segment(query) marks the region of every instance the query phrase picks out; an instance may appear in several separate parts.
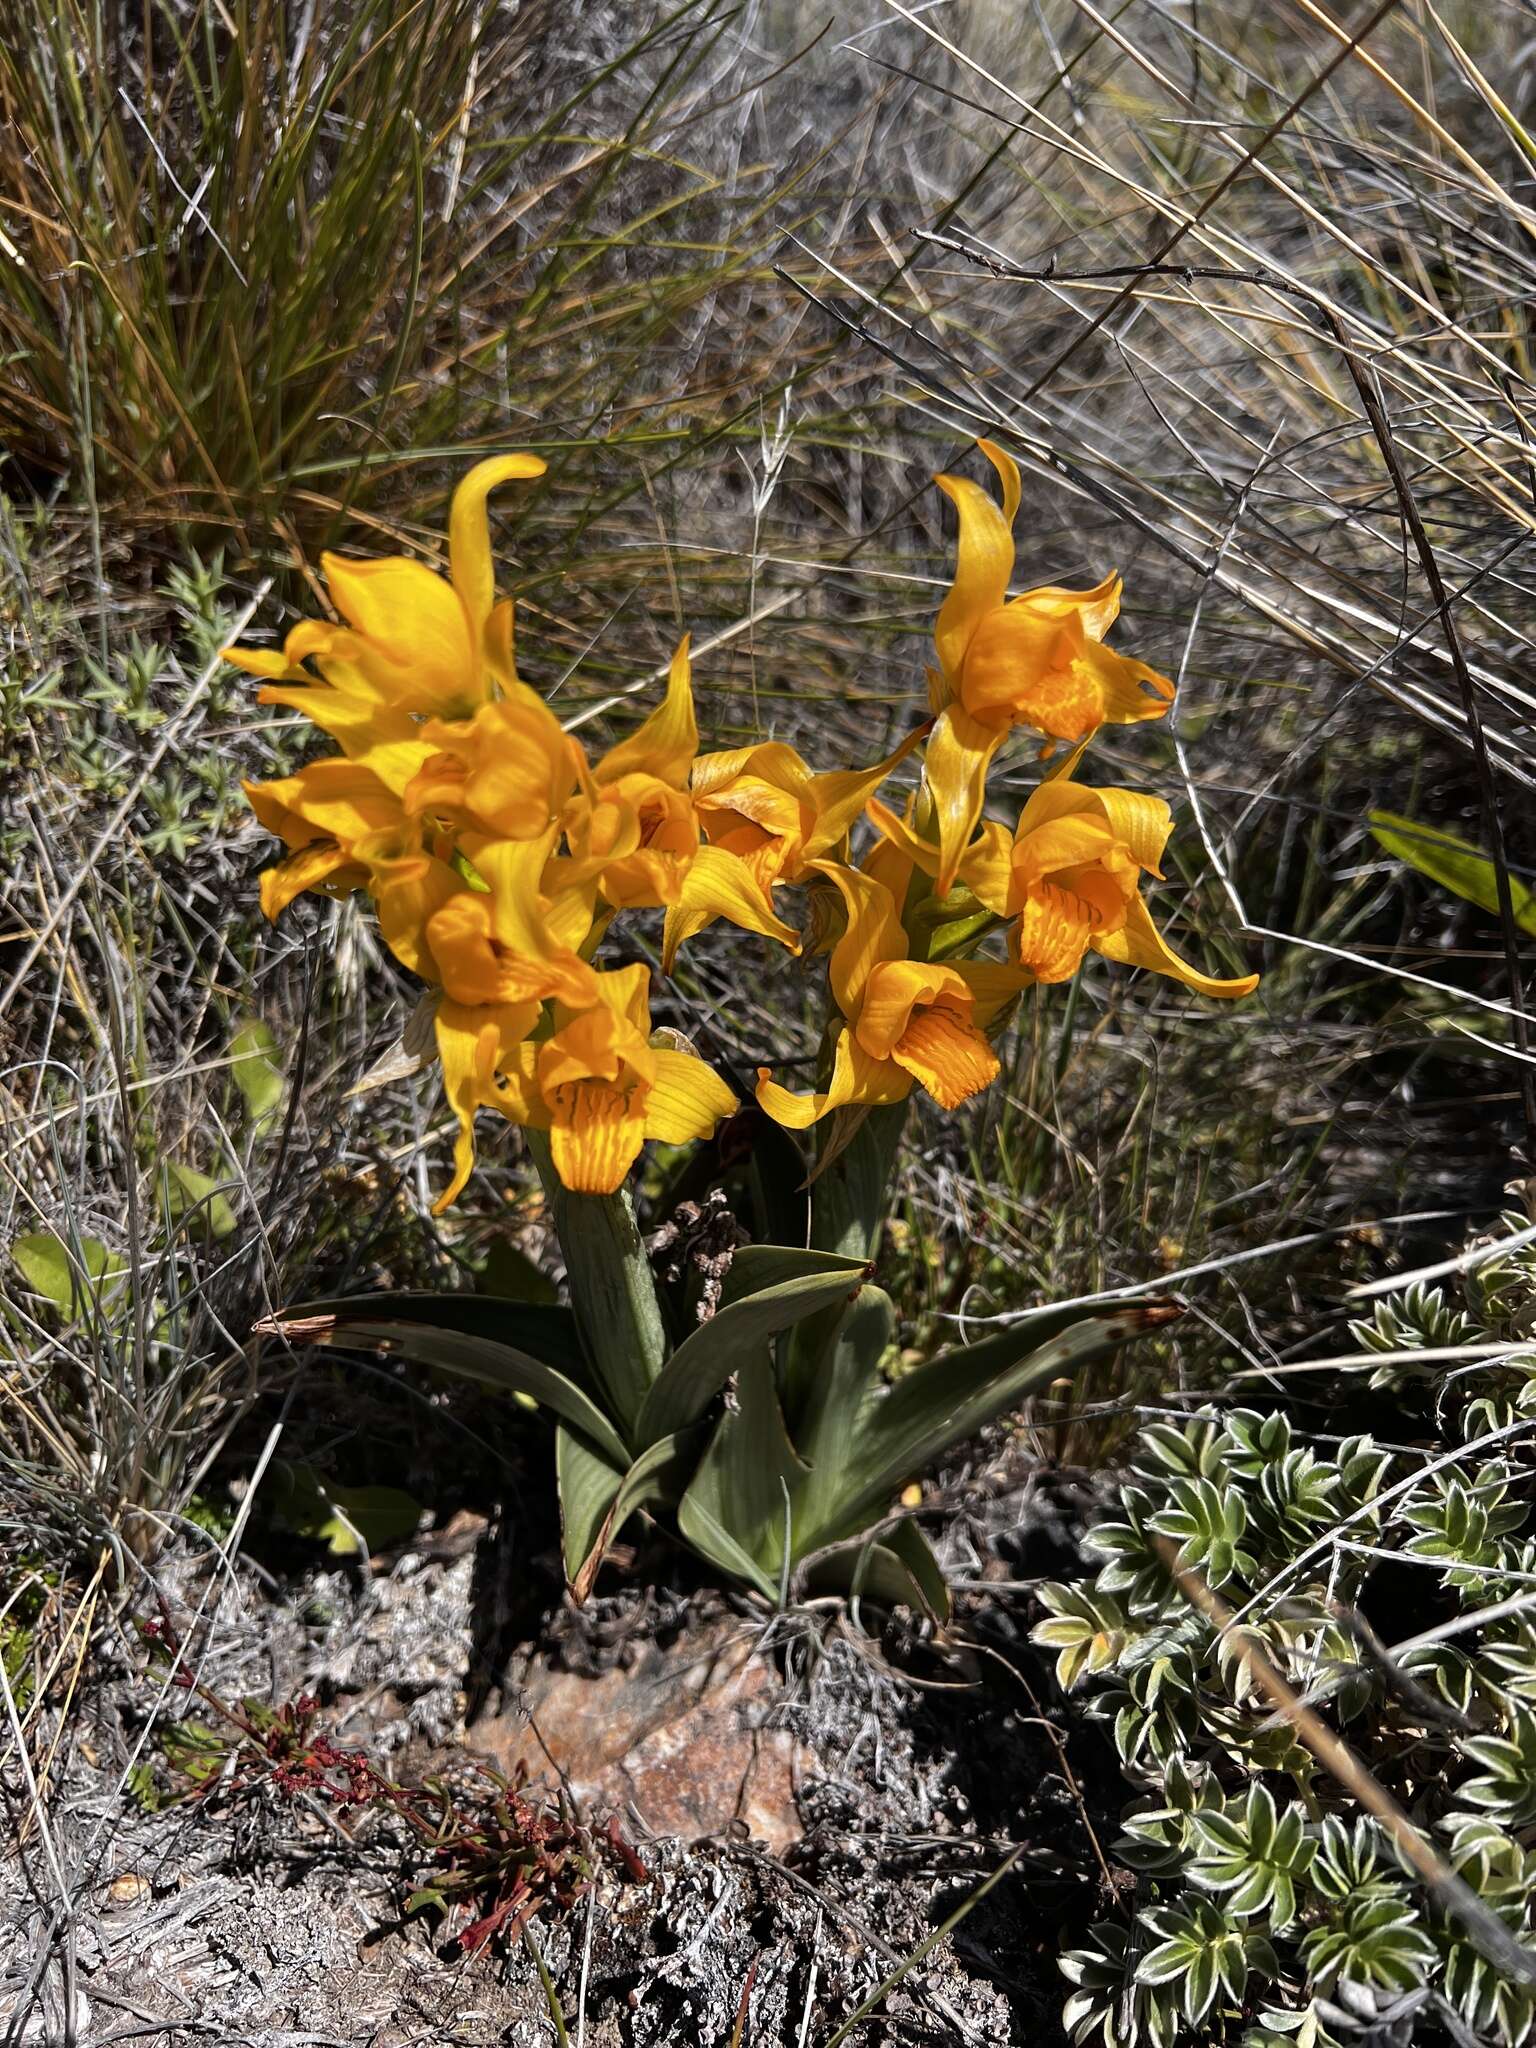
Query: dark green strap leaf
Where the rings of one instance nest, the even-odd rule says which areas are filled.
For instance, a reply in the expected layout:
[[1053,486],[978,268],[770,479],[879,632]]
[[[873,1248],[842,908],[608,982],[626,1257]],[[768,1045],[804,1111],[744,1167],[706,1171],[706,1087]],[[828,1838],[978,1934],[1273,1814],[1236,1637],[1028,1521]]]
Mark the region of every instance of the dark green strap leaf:
[[1183,1312],[1177,1304],[1143,1300],[1132,1305],[1067,1308],[1019,1320],[976,1343],[947,1352],[905,1375],[862,1418],[837,1490],[836,1511],[847,1518],[841,1526],[806,1531],[806,1541],[828,1542],[856,1528],[872,1510],[883,1511],[898,1488],[944,1453],[1057,1377],[1064,1376]]
[[776,1604],[780,1596],[786,1520],[807,1471],[789,1443],[777,1397],[771,1364],[764,1358],[752,1361],[737,1377],[737,1407],[723,1415],[678,1508],[678,1525],[686,1541],[717,1566],[752,1585]]
[[623,1468],[596,1449],[588,1439],[562,1421],[556,1424],[556,1471],[562,1531],[562,1547],[565,1575],[572,1585],[595,1550],[624,1477]]
[[552,1366],[591,1388],[591,1376],[584,1360],[575,1318],[569,1308],[478,1294],[409,1290],[358,1295],[313,1301],[293,1307],[276,1320],[285,1325],[297,1319],[329,1315],[348,1320],[382,1317],[398,1322],[419,1323],[507,1344]]
[[[604,1557],[634,1511],[653,1502],[676,1500],[694,1467],[698,1445],[694,1435],[665,1437],[640,1454],[622,1475],[569,1431],[562,1430],[559,1446],[565,1565],[572,1595],[580,1603],[589,1595]],[[576,1492],[572,1515],[568,1516],[565,1504],[567,1463]]]
[[366,1349],[390,1343],[419,1362],[505,1390],[526,1393],[590,1437],[593,1443],[623,1468],[630,1462],[628,1451],[614,1427],[590,1396],[566,1375],[514,1347],[450,1329],[374,1315],[358,1315],[354,1304],[345,1316],[333,1314],[281,1318],[279,1326],[291,1341],[355,1345]]
[[810,1227],[810,1195],[806,1185],[806,1162],[799,1146],[790,1132],[751,1103],[741,1114],[740,1122],[750,1157],[750,1173],[758,1216],[757,1236],[765,1243],[788,1246],[808,1243]]
[[636,1439],[643,1444],[695,1423],[732,1374],[763,1358],[768,1339],[806,1317],[847,1301],[868,1269],[862,1262],[831,1254],[764,1247],[754,1259],[749,1251],[739,1252],[731,1270],[744,1266],[743,1285],[756,1276],[784,1275],[728,1303],[677,1348],[646,1395],[636,1426]]
[[[870,1110],[848,1143],[815,1176],[811,1184],[813,1245],[850,1257],[872,1259],[878,1249],[881,1232],[891,1203],[901,1139],[910,1105],[907,1101]],[[800,1324],[787,1345],[783,1389],[785,1412],[793,1428],[798,1428],[824,1369],[838,1330],[842,1311],[834,1308]]]
[[871,1109],[850,1141],[812,1178],[812,1243],[854,1257],[873,1258],[891,1201],[898,1152],[910,1105],[908,1100]]
[[763,1291],[795,1280],[843,1277],[846,1283],[844,1292],[849,1294],[868,1271],[867,1261],[828,1251],[771,1244],[751,1244],[736,1250],[722,1283],[720,1311]]

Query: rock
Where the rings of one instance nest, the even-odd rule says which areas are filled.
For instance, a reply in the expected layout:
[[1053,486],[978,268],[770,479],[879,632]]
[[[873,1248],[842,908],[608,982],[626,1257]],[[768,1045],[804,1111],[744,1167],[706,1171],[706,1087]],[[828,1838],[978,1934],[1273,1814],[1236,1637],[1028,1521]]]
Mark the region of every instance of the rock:
[[812,1767],[812,1755],[788,1728],[766,1725],[780,1695],[777,1677],[766,1661],[753,1655],[758,1631],[728,1619],[663,1649],[650,1643],[632,1666],[587,1676],[556,1667],[535,1654],[517,1675],[525,1709],[478,1720],[468,1738],[509,1774],[522,1763],[532,1783],[563,1781],[580,1806],[593,1818],[633,1808],[651,1832],[691,1841],[743,1830],[774,1854],[782,1854],[803,1834],[796,1798],[802,1770]]

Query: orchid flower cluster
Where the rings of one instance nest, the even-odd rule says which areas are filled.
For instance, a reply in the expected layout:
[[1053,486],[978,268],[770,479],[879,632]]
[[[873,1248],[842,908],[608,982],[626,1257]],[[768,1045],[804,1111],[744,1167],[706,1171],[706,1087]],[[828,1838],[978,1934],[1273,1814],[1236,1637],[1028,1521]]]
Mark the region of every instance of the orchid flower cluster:
[[[437,991],[433,1023],[445,1090],[459,1126],[446,1209],[473,1171],[475,1116],[484,1108],[547,1136],[554,1169],[569,1191],[600,1196],[619,1190],[648,1137],[678,1144],[710,1135],[738,1100],[708,1062],[651,1024],[649,968],[599,963],[603,939],[623,912],[662,911],[662,964],[719,919],[795,953],[829,948],[830,1014],[819,1087],[797,1093],[760,1068],[756,1099],[777,1122],[801,1130],[834,1112],[901,1102],[918,1086],[950,1111],[998,1077],[997,1031],[1022,988],[1070,979],[1090,951],[1223,998],[1246,995],[1257,979],[1214,980],[1177,958],[1155,929],[1139,891],[1143,876],[1157,877],[1172,818],[1162,798],[1075,780],[1085,746],[1099,727],[1163,716],[1173,685],[1104,643],[1120,605],[1116,575],[1087,592],[1043,587],[1009,599],[1020,473],[1005,451],[983,440],[1003,502],[965,478],[937,478],[960,516],[956,575],[937,619],[929,717],[872,766],[815,770],[783,741],[701,754],[687,637],[676,648],[663,700],[629,736],[594,760],[515,669],[512,600],[497,600],[486,501],[496,487],[544,473],[539,457],[517,453],[478,462],[455,491],[449,518],[447,579],[412,558],[322,560],[338,623],[300,622],[278,651],[234,648],[228,657],[263,680],[260,701],[302,712],[339,749],[278,780],[246,785],[256,817],[287,849],[261,879],[262,910],[274,919],[302,892],[369,894],[382,938],[403,966]],[[1022,729],[1065,748],[1009,828],[983,816],[989,770],[1009,736]],[[921,748],[923,788],[897,810],[880,801],[881,784]],[[785,919],[785,889],[808,891],[807,938]],[[862,819],[873,829],[861,858],[850,847]]]

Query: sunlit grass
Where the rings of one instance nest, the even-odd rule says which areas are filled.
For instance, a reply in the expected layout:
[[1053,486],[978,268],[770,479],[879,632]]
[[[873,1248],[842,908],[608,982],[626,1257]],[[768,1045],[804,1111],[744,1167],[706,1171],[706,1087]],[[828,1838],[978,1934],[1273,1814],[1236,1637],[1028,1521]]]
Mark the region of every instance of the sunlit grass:
[[[1490,117],[1480,84],[1512,16],[1458,10],[1455,46],[1426,15],[1401,10],[1267,141],[1261,164],[1221,182],[1342,46],[1313,12],[1123,10],[1111,33],[1052,0],[1046,40],[994,10],[765,18],[753,43],[726,7],[501,14],[448,0],[305,15],[287,8],[133,12],[83,0],[0,33],[0,396],[12,495],[52,494],[52,519],[16,516],[8,548],[5,767],[28,793],[9,821],[6,936],[49,934],[12,1005],[26,1119],[100,1113],[116,1072],[83,1001],[108,959],[145,1018],[144,1081],[214,1057],[237,990],[278,1028],[322,1157],[377,1188],[427,1264],[446,1256],[420,1214],[447,1135],[430,1096],[399,1083],[343,1110],[336,1100],[394,1033],[411,994],[344,911],[324,947],[255,927],[257,846],[234,786],[289,759],[299,736],[216,673],[66,919],[50,912],[202,671],[169,570],[204,576],[227,619],[273,576],[256,623],[273,636],[314,603],[317,547],[434,552],[442,499],[473,449],[534,446],[551,464],[546,485],[496,510],[496,543],[526,671],[569,721],[632,722],[684,627],[694,632],[700,694],[722,744],[788,738],[819,764],[884,748],[917,707],[951,541],[930,472],[965,465],[973,432],[999,433],[1030,470],[1020,575],[1072,583],[1115,561],[1127,572],[1127,640],[1181,681],[1176,721],[1103,750],[1107,776],[1184,792],[1161,915],[1215,972],[1262,966],[1266,982],[1241,1018],[1100,977],[1027,1003],[1002,1087],[976,1116],[914,1131],[905,1339],[921,1350],[959,1319],[1157,1279],[1313,1231],[1338,1235],[1189,1281],[1200,1314],[1147,1370],[1202,1379],[1234,1343],[1250,1361],[1301,1339],[1376,1218],[1487,1206],[1516,1162],[1518,1094],[1496,1048],[1511,1027],[1497,928],[1383,856],[1364,823],[1373,803],[1483,832],[1464,715],[1383,463],[1338,350],[1309,309],[1326,300],[1380,389],[1456,599],[1517,864],[1529,864],[1527,359],[1519,308],[1531,268],[1520,143]],[[794,967],[733,985],[705,949],[671,1000],[750,1067],[805,1009]],[[27,1157],[27,1226],[68,1227],[72,1173]],[[488,1156],[462,1229],[492,1233],[519,1164]],[[91,1170],[116,1191],[147,1159],[123,1124]],[[1197,214],[1160,274],[1112,279]],[[1112,1417],[1051,1447],[1094,1459],[1114,1444]],[[304,1271],[273,1255],[265,1284],[292,1295]],[[1475,1098],[1492,1137],[1471,1143],[1456,1098]],[[1141,1383],[1117,1377],[1084,1390],[1090,1409]],[[1022,754],[1005,768],[1010,801],[1035,772]]]

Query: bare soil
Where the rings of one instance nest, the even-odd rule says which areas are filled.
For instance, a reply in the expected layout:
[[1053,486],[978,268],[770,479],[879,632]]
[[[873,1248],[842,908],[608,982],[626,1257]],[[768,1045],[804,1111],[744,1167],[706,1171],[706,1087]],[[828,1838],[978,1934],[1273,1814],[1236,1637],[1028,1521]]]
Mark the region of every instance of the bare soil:
[[[534,1614],[507,1589],[537,1579],[513,1525],[460,1511],[395,1555],[280,1577],[247,1560],[214,1583],[209,1550],[160,1568],[161,1591],[181,1626],[201,1612],[199,1675],[225,1699],[320,1697],[322,1726],[405,1782],[488,1763],[574,1805],[597,1833],[612,1814],[648,1872],[642,1883],[610,1857],[574,1909],[533,1926],[569,2038],[595,2048],[705,2043],[820,2045],[1016,1851],[1010,1873],[902,1975],[854,2040],[1000,2043],[1059,2040],[1061,1932],[1089,1918],[1107,1879],[1097,1850],[1122,1795],[1105,1747],[1053,1705],[1020,1582],[1070,1563],[1087,1492],[1004,1444],[935,1497],[932,1525],[963,1588],[951,1627],[825,1606],[776,1618],[715,1591],[674,1583],[679,1555],[663,1543],[626,1556],[585,1610],[557,1602]],[[230,1776],[194,1802],[145,1804],[176,1791],[159,1728],[199,1704],[162,1693],[129,1631],[102,1645],[44,1843],[34,1831],[5,1891],[20,1907],[0,1930],[0,2016],[6,2042],[172,2041],[486,2048],[559,2041],[531,1946],[519,1941],[464,1958],[441,1918],[403,1913],[414,1870],[404,1829],[373,1807],[347,1814]]]

